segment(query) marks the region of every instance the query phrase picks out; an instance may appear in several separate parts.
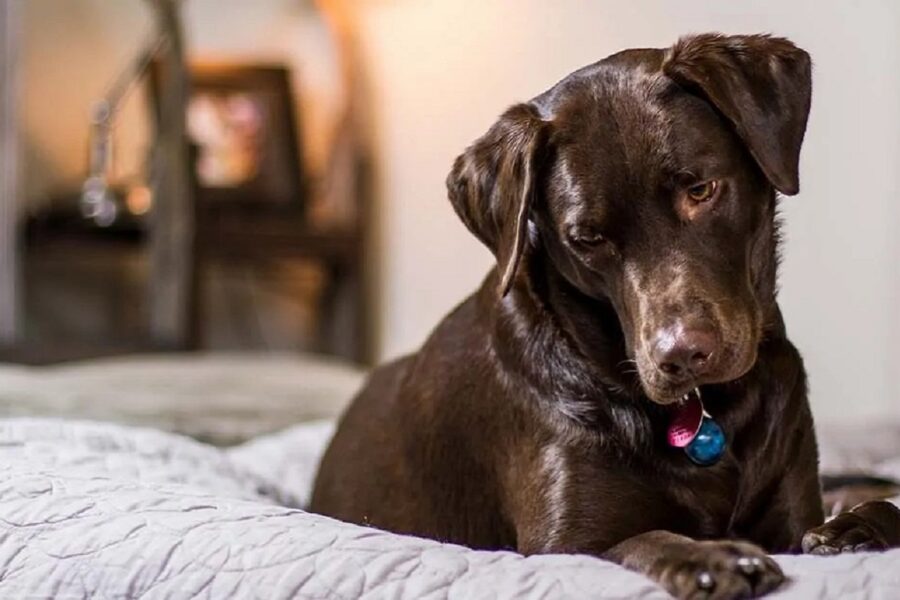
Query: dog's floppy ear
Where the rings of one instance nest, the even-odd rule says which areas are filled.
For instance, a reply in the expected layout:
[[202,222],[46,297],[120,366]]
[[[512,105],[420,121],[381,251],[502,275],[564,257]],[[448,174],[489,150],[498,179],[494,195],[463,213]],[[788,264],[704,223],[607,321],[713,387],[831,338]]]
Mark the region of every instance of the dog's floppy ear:
[[664,73],[688,89],[699,91],[729,120],[772,185],[783,194],[792,195],[799,191],[799,156],[810,106],[811,86],[811,68],[809,55],[786,39],[763,35],[731,36],[705,34],[681,39],[668,53],[663,67]]
[[498,292],[502,297],[509,291],[523,253],[528,235],[528,222],[536,191],[539,164],[547,137],[547,122],[542,120],[534,106],[520,103],[508,109],[488,131],[457,158],[447,181],[449,197],[455,210],[468,229],[494,253],[501,278]]

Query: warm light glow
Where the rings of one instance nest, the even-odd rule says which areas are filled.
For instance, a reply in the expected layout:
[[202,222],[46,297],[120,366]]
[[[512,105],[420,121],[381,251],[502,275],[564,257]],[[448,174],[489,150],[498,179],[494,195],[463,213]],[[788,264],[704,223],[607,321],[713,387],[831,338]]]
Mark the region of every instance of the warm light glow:
[[152,192],[147,186],[134,186],[129,189],[126,199],[126,204],[128,209],[131,214],[138,216],[146,214],[150,209],[152,205]]

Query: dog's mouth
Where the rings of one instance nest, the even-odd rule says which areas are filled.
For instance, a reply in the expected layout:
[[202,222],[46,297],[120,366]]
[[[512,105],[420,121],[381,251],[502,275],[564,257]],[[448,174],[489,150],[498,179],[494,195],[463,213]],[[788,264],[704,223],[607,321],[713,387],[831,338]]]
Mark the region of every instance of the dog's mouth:
[[[655,393],[645,389],[649,398],[655,403],[664,406],[682,405],[690,401],[693,394],[697,393],[699,388],[699,383],[695,382],[691,382],[674,390],[668,390]],[[681,390],[686,389],[686,391]]]
[[692,377],[680,382],[666,381],[656,373],[656,379],[648,382],[643,373],[639,373],[639,379],[646,395],[652,402],[662,406],[682,405],[693,400],[694,395],[699,394],[699,387],[706,385],[723,385],[732,383],[741,379],[752,369],[756,362],[755,352],[752,360],[747,360],[739,369],[725,373],[700,377]]
[[688,392],[682,395],[682,396],[678,402],[680,406],[688,403],[692,401],[692,399],[700,397],[700,391],[698,387],[694,387]]

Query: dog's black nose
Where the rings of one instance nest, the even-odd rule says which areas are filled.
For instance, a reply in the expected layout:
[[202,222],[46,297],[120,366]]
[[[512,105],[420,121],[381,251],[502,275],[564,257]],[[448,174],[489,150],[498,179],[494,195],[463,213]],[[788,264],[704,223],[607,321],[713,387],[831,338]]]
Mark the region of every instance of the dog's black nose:
[[709,369],[718,348],[718,337],[711,327],[694,325],[686,326],[680,322],[658,331],[653,344],[652,357],[658,367],[664,374],[673,379],[682,379],[692,376],[704,375]]

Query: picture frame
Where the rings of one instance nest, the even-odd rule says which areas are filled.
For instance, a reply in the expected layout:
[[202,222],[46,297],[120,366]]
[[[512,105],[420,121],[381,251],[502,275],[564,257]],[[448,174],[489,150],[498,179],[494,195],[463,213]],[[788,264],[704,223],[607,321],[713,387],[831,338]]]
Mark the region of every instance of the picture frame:
[[[215,212],[243,207],[257,211],[285,211],[302,213],[306,203],[306,189],[298,122],[290,70],[283,65],[252,63],[215,63],[198,62],[189,64],[190,92],[186,115],[186,129],[193,149],[194,177],[197,188],[197,200],[202,210]],[[159,73],[157,64],[152,78],[155,91]],[[158,94],[152,93],[156,100],[158,116]]]

